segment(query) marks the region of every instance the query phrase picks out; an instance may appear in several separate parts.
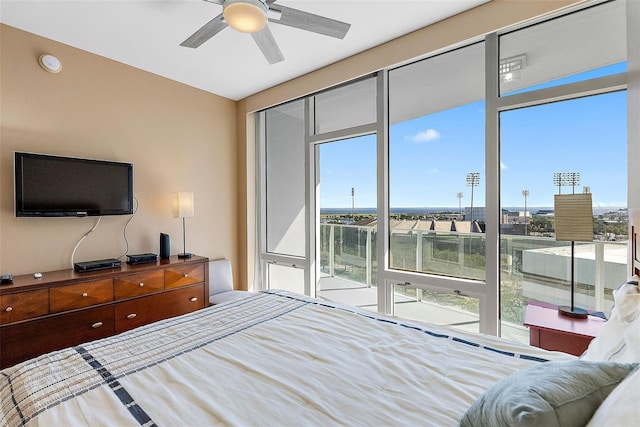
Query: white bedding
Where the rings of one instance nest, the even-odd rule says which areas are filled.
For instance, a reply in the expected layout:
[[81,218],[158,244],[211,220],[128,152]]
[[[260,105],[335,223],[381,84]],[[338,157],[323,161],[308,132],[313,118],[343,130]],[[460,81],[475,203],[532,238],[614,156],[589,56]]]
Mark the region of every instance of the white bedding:
[[547,360],[570,360],[571,356],[507,342],[493,337],[464,333],[445,328],[394,319],[281,291],[256,294],[246,299],[216,306],[133,330],[117,336],[53,353],[0,371],[0,425],[86,425],[97,426],[152,425],[317,426],[340,425],[431,425],[438,426],[457,425],[464,412],[489,386],[518,369]]

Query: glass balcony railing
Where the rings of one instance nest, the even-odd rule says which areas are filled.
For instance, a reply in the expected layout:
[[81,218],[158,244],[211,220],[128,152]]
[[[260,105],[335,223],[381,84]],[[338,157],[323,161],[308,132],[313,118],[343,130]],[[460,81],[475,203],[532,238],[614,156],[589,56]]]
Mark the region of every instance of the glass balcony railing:
[[[552,238],[511,235],[500,235],[500,274],[501,314],[503,325],[522,326],[526,304],[533,304],[554,306],[569,304],[571,281],[570,275],[571,255],[569,242],[556,241]],[[471,279],[485,280],[484,233],[437,232],[396,229],[391,232],[390,266],[396,269]],[[342,289],[366,289],[376,286],[376,253],[377,231],[375,226],[362,226],[335,224],[321,224],[320,231],[321,272],[323,277],[343,280],[351,285],[344,285]],[[608,313],[613,305],[612,291],[627,279],[627,242],[595,242],[575,244],[575,305],[583,308]],[[478,319],[478,300],[412,288],[395,285],[394,294],[397,303],[412,301],[426,302],[432,306],[425,311],[437,312],[442,319],[442,308],[456,311],[458,315],[450,323],[470,324],[470,319]],[[399,316],[408,311],[403,308],[396,311]],[[317,295],[323,296],[322,284]],[[368,303],[363,305],[372,305],[369,295]],[[348,302],[355,303],[352,297]],[[435,323],[447,323],[441,320]]]
[[322,273],[331,277],[337,277],[359,283],[367,287],[375,286],[377,278],[375,273],[377,268],[376,249],[376,227],[369,227],[335,224],[321,224],[320,231],[320,268]]

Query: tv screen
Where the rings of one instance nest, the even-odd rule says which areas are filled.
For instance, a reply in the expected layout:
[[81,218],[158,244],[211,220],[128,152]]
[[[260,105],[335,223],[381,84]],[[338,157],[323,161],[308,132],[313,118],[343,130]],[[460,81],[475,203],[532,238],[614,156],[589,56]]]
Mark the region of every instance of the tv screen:
[[116,215],[133,214],[133,164],[127,163],[15,152],[15,212],[17,217],[47,217]]

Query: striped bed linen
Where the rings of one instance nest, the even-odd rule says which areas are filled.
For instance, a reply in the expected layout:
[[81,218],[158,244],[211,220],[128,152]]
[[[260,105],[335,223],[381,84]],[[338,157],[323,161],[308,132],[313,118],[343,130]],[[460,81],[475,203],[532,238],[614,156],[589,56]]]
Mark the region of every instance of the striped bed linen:
[[464,412],[489,386],[518,369],[549,360],[568,360],[574,357],[518,344],[485,335],[465,333],[442,327],[401,320],[354,308],[281,291],[266,291],[242,300],[223,304],[145,326],[112,337],[51,353],[0,371],[0,425],[147,426],[193,425],[266,426],[300,425],[311,426],[346,425],[457,425]]

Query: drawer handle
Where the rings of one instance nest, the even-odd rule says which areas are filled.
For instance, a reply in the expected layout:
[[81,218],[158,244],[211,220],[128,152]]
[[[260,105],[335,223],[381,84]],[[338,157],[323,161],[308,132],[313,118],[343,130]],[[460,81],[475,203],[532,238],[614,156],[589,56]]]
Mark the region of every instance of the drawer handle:
[[84,297],[88,297],[88,292],[87,294],[86,292],[81,295]]
[[138,315],[135,313],[133,313],[126,316],[127,319],[132,319],[136,317]]
[[184,274],[184,278],[188,278],[189,277],[188,274]]
[[91,325],[92,328],[96,329],[102,326],[103,324],[103,322],[97,322]]
[[10,306],[5,309],[6,312],[10,312],[13,311],[13,308]]
[[191,298],[190,299],[191,302],[195,302],[199,299],[197,297],[193,297]]
[[144,285],[143,281],[142,283],[141,281],[139,284],[139,287],[143,287]]

